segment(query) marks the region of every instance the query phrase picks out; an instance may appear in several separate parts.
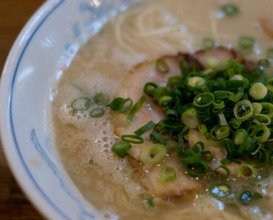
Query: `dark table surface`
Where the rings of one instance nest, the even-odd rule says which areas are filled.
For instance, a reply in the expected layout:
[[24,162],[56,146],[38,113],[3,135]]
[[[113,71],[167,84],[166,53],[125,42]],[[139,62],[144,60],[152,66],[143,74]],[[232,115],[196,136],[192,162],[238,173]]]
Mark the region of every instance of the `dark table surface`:
[[[27,198],[21,190],[13,177],[3,153],[2,145],[0,143],[0,220],[18,220],[16,219],[33,220],[44,219],[38,212],[33,205],[29,202]],[[2,70],[10,49],[12,45],[20,31],[31,16],[42,4],[45,0],[0,0],[0,69]]]

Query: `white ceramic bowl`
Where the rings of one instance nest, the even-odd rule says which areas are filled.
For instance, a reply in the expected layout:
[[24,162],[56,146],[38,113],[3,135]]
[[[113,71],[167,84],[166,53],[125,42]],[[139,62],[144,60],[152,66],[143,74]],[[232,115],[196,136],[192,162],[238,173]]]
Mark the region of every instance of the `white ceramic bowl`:
[[51,132],[51,120],[48,110],[54,94],[54,86],[62,74],[63,70],[68,67],[71,61],[81,45],[92,35],[98,32],[110,17],[116,16],[118,12],[124,10],[136,0],[52,0],[46,2],[35,14],[27,24],[15,42],[10,53],[2,74],[0,98],[1,112],[1,136],[5,153],[16,178],[25,192],[40,211],[49,219],[103,219],[99,212],[94,209],[79,193],[65,172],[59,160],[54,147],[54,136]]

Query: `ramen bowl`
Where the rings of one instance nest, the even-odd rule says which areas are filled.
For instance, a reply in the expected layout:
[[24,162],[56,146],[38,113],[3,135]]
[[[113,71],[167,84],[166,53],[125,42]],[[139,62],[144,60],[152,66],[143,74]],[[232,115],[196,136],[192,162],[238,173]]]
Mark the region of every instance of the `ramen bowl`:
[[63,169],[54,147],[54,137],[49,125],[51,120],[48,111],[54,92],[53,86],[61,76],[63,71],[70,63],[80,46],[92,35],[98,32],[108,19],[127,8],[134,1],[122,0],[109,1],[91,0],[68,1],[62,0],[47,2],[37,11],[26,25],[18,37],[11,50],[3,71],[1,83],[1,136],[5,153],[11,168],[18,182],[31,201],[46,218],[51,219],[100,219],[104,218],[92,206],[87,203],[74,186]]

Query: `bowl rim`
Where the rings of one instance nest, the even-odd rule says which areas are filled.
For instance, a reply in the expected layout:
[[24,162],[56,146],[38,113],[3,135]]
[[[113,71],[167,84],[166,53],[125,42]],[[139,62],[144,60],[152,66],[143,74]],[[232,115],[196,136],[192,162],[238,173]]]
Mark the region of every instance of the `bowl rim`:
[[[1,125],[0,123],[1,138],[3,151],[9,166],[17,182],[25,194],[31,202],[38,210],[42,215],[48,219],[71,219],[52,202],[43,191],[32,175],[23,158],[20,149],[18,145],[13,126],[12,115],[12,107],[11,109],[14,81],[21,61],[25,52],[34,36],[51,14],[55,12],[66,0],[54,0],[52,1],[45,1],[35,13],[31,17],[19,34],[12,47],[7,58],[2,72],[0,90],[0,103],[1,107],[0,111]],[[15,158],[20,160],[14,160]]]

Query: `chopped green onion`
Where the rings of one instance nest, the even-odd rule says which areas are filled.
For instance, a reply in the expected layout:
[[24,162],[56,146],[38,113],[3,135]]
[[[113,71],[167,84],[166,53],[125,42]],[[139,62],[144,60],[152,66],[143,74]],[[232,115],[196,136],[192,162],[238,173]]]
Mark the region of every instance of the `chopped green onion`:
[[269,59],[273,59],[273,48],[268,48],[266,52],[266,54]]
[[89,163],[92,167],[94,165],[94,161],[91,159],[90,158]]
[[174,168],[170,167],[166,166],[168,167],[163,167],[160,172],[159,177],[161,181],[167,182],[171,182],[175,180],[176,178],[176,170]]
[[74,110],[79,111],[85,111],[89,109],[91,105],[91,100],[89,98],[85,97],[82,97],[78,98],[74,100],[73,101],[71,104],[71,106]]
[[156,89],[158,87],[157,84],[156,84],[152,82],[148,82],[150,83],[146,83],[144,87],[144,93],[151,97],[153,97]]
[[253,111],[255,114],[259,114],[262,110],[262,105],[260,103],[254,102],[253,104],[252,102]]
[[214,183],[211,183],[208,188],[210,195],[217,199],[222,200],[227,198],[232,194],[232,190],[231,186],[226,183],[222,182],[218,182]]
[[198,94],[194,99],[193,103],[196,107],[200,108],[204,108],[210,106],[212,103],[213,105],[214,99],[214,95],[212,93],[208,92],[205,92]]
[[221,110],[225,108],[225,104],[224,101],[214,101],[213,104],[213,108],[216,110]]
[[167,119],[172,118],[177,118],[177,112],[173,109],[167,109],[165,113],[165,115]]
[[237,103],[236,104],[233,109],[234,114],[235,118],[240,119],[238,120],[244,121],[250,118],[253,114],[253,108],[251,102],[248,100],[242,100]]
[[188,79],[188,83],[187,83],[190,87],[195,88],[199,88],[203,87],[206,83],[205,79],[201,77],[193,76],[195,77],[189,77]]
[[126,156],[128,151],[132,148],[131,144],[126,141],[120,140],[122,141],[120,141],[116,143],[112,146],[111,151],[115,154],[120,157],[124,157]]
[[156,62],[156,67],[157,71],[159,71],[161,73],[168,73],[169,71],[169,67],[165,60],[163,59],[158,59]]
[[267,94],[267,88],[264,84],[260,83],[255,83],[250,87],[249,92],[250,95],[253,99],[258,100],[263,99]]
[[248,136],[247,131],[244,129],[240,129],[236,131],[233,136],[233,141],[235,145],[243,145],[241,144],[245,143],[246,140]]
[[244,49],[253,49],[255,42],[254,38],[245,36],[240,36],[242,37],[239,37],[237,41],[240,47]]
[[201,161],[198,162],[189,166],[187,170],[188,175],[192,176],[193,177],[203,177],[208,173],[209,169],[209,167],[207,163],[201,160]]
[[258,65],[261,67],[266,68],[270,66],[270,63],[268,59],[262,59],[258,61]]
[[142,144],[144,142],[143,138],[140,137],[136,135],[122,135],[121,138],[122,140],[128,142],[128,143],[137,144]]
[[271,118],[273,118],[273,104],[271,103],[265,102],[261,102],[263,103],[259,103],[262,105],[262,109],[261,114],[265,114],[267,115]]
[[237,75],[233,75],[230,79],[232,81],[236,81],[234,80],[239,81],[243,81],[243,76],[239,74],[235,74]]
[[105,110],[102,108],[96,108],[92,110],[91,109],[90,116],[91,117],[96,118],[101,117],[105,114]]
[[232,118],[229,122],[230,123],[228,123],[231,128],[237,130],[235,129],[239,129],[240,125],[241,127],[242,121],[236,118]]
[[164,107],[168,105],[168,104],[173,98],[171,96],[167,96],[163,95],[165,96],[160,97],[158,102],[160,106]]
[[255,178],[256,178],[257,174],[256,167],[255,169],[252,165],[248,164],[241,164],[238,169],[238,175],[246,179]]
[[161,144],[154,144],[144,150],[141,154],[140,159],[140,161],[146,164],[155,164],[160,162],[164,159],[167,152],[167,150],[165,146]]
[[154,207],[154,201],[152,197],[148,197],[146,200],[149,207],[152,208]]
[[182,113],[181,117],[181,121],[188,127],[193,129],[198,127],[199,123],[198,116],[198,114],[195,108],[190,108],[188,109],[184,112]]
[[210,133],[212,139],[219,141],[224,139],[228,137],[230,134],[230,127],[228,126],[215,125],[212,129]]
[[150,138],[153,143],[156,143],[165,144],[166,142],[165,138],[159,133],[158,132],[154,130],[150,135]]
[[222,12],[226,13],[224,14],[230,16],[236,15],[239,11],[238,7],[232,4],[226,4],[221,7]]
[[218,120],[220,125],[222,126],[226,126],[227,125],[227,121],[225,115],[223,113],[219,113],[221,114],[218,114]]
[[228,179],[230,176],[230,172],[229,168],[225,167],[227,166],[220,165],[222,166],[217,167],[214,171],[215,174],[219,174],[218,173],[222,174],[222,171],[220,170],[224,170],[225,174],[223,178],[224,179]]
[[268,115],[264,114],[255,114],[255,122],[266,125],[270,125],[271,123],[271,119]]
[[132,121],[134,116],[136,113],[142,106],[145,100],[145,98],[143,95],[135,104],[132,108],[127,117],[127,121],[130,125]]
[[269,129],[266,125],[262,124],[261,124],[259,125],[258,125],[255,135],[256,140],[257,138],[258,143],[262,143],[266,142],[269,138],[271,133]]
[[199,128],[199,130],[204,137],[208,138],[210,135],[207,128],[205,124],[201,124]]
[[181,130],[183,127],[180,121],[179,120],[171,119],[166,119],[161,121],[163,127],[168,131],[172,131],[174,132],[181,131]]
[[266,81],[266,85],[267,89],[273,93],[273,78],[270,79]]
[[99,105],[107,105],[109,102],[110,98],[108,94],[104,93],[99,93],[95,95],[94,98],[94,102]]
[[213,159],[213,155],[211,151],[203,151],[202,154],[202,159],[206,162],[211,162]]
[[115,111],[119,110],[122,113],[124,113],[128,111],[132,108],[133,102],[131,98],[124,98],[126,99],[119,97],[117,98],[115,98],[110,104],[110,108]]
[[186,149],[182,154],[180,157],[180,161],[184,164],[189,165],[198,163],[202,159],[202,155],[201,151],[199,151],[197,152],[192,149]]
[[240,203],[245,206],[249,205],[250,204],[252,200],[252,196],[250,191],[247,191],[243,192],[240,196]]
[[204,38],[202,42],[204,48],[211,48],[215,47],[215,41],[212,39],[208,38]]
[[139,136],[140,136],[146,132],[152,129],[155,125],[151,120],[150,122],[149,122],[135,131],[134,133]]

